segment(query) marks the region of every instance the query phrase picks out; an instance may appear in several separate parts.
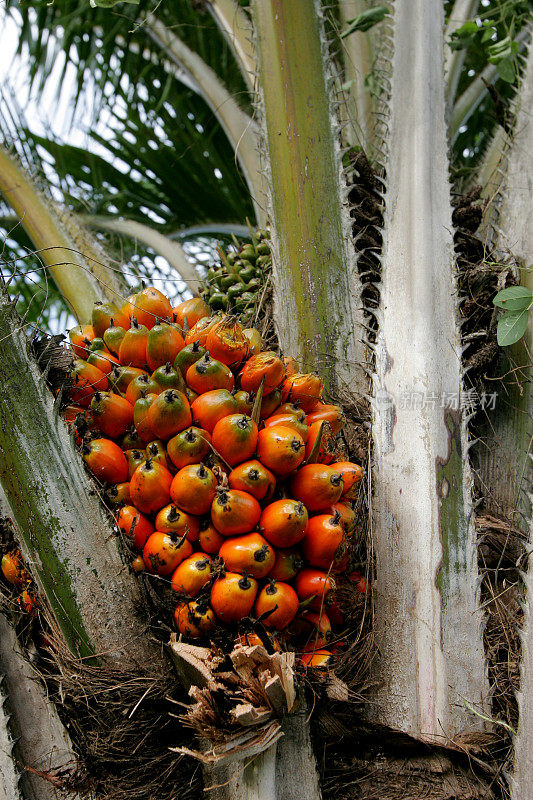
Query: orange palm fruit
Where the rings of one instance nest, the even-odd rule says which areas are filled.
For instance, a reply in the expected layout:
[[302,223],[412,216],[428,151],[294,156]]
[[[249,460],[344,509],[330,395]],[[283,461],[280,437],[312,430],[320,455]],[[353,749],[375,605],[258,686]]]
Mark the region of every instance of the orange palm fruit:
[[166,533],[155,531],[147,540],[142,553],[143,560],[148,571],[163,576],[170,576],[179,564],[186,558],[192,554],[192,546],[188,540],[184,537],[180,538],[178,534],[174,533]]
[[177,328],[177,327],[166,322],[162,322],[155,325],[150,329],[147,341],[146,354],[147,362],[149,367],[152,372],[168,362],[172,364],[178,353],[185,345],[183,338]]
[[126,482],[128,479],[128,464],[125,455],[118,445],[108,439],[94,439],[83,446],[82,453],[84,460],[91,471],[101,482],[114,484]]
[[89,346],[91,342],[96,336],[92,325],[79,325],[72,328],[69,332],[69,336],[72,350],[76,358],[81,359],[86,359],[89,353]]
[[202,464],[192,464],[184,467],[174,476],[170,491],[171,497],[178,507],[191,514],[198,515],[206,514],[210,509],[217,490],[217,481],[213,472]]
[[116,517],[116,524],[119,529],[127,538],[135,549],[141,551],[150,535],[155,531],[154,527],[148,518],[132,505],[126,505],[120,509]]
[[154,463],[149,459],[136,469],[130,481],[130,492],[133,505],[147,515],[158,511],[170,502],[170,488],[172,481],[172,474],[160,464]]
[[184,301],[177,306],[173,308],[173,314],[178,325],[183,328],[186,316],[189,330],[202,318],[210,317],[211,310],[201,297],[194,297]]
[[231,391],[234,386],[234,377],[229,368],[224,363],[212,358],[207,351],[204,356],[188,368],[186,375],[186,379],[187,385],[199,394],[218,389],[224,389]]
[[180,509],[172,503],[166,506],[159,511],[155,519],[155,525],[157,530],[167,533],[177,533],[180,537],[185,536],[191,543],[198,540],[199,532],[199,520],[192,515]]
[[338,502],[343,490],[343,474],[332,466],[317,463],[303,466],[291,477],[290,486],[292,495],[305,504],[309,511],[317,511],[325,509]]
[[250,416],[235,414],[223,418],[218,421],[213,430],[212,439],[213,448],[226,463],[233,467],[251,458],[256,450],[258,438],[258,430],[256,422]]
[[174,613],[174,617],[177,629],[179,633],[189,638],[201,638],[211,631],[216,626],[216,619],[213,611],[205,600],[198,601],[192,600],[178,604]]
[[240,374],[240,378],[241,388],[248,393],[257,392],[264,378],[263,393],[265,397],[270,394],[282,384],[285,374],[285,366],[279,357],[273,351],[265,351],[253,356],[247,360]]
[[241,620],[251,612],[257,594],[258,586],[256,579],[236,573],[228,572],[223,576],[216,579],[211,590],[211,605],[217,618],[226,623],[237,622]]
[[171,585],[172,590],[188,597],[196,597],[203,587],[207,585],[211,579],[211,558],[205,553],[199,552],[190,556],[179,564],[172,576]]
[[118,350],[118,357],[121,364],[126,367],[136,367],[140,369],[146,369],[146,345],[148,341],[148,328],[144,325],[140,325],[138,321],[134,317],[131,322],[131,327],[127,330]]
[[297,374],[292,375],[284,380],[282,390],[282,398],[285,403],[288,400],[293,403],[298,402],[300,406],[306,413],[313,410],[317,405],[322,395],[324,388],[324,381],[317,375],[312,373],[306,374]]
[[291,428],[281,425],[274,426],[265,428],[258,432],[257,455],[260,461],[277,476],[285,476],[293,472],[303,461],[305,454],[305,447],[302,437]]
[[217,360],[226,365],[234,368],[239,366],[246,356],[248,349],[248,341],[244,335],[242,328],[234,317],[223,317],[219,323],[211,328],[208,332],[205,345],[212,358]]
[[134,405],[134,422],[137,433],[144,444],[147,444],[157,438],[157,436],[151,427],[148,417],[148,413],[154,401],[157,399],[158,395],[151,393],[145,395],[143,392]]
[[134,318],[136,318],[140,325],[144,325],[150,331],[159,321],[172,318],[172,307],[167,297],[157,289],[153,287],[146,287],[134,297]]
[[268,470],[259,460],[251,460],[240,464],[233,469],[229,475],[228,480],[231,489],[238,489],[247,492],[259,500],[269,500],[273,495],[276,485],[276,479],[273,473]]
[[103,434],[113,439],[125,434],[133,422],[133,407],[128,400],[116,394],[109,392],[102,392],[96,391],[91,400],[90,408],[93,420],[96,425]]
[[108,387],[109,382],[107,376],[98,368],[89,364],[85,361],[78,359],[74,359],[74,365],[69,376],[72,385],[68,388],[67,393],[71,402],[85,407],[89,405],[92,397],[96,391],[105,391]]
[[185,395],[180,391],[173,389],[169,389],[158,396],[151,405],[147,415],[147,421],[149,425],[154,432],[156,438],[166,440],[183,430],[191,425],[192,421],[191,409],[188,401]]
[[93,305],[92,318],[92,324],[96,337],[103,337],[105,332],[111,327],[111,321],[113,320],[114,325],[125,328],[129,328],[130,320],[126,312],[120,310],[114,302],[107,302],[103,303],[98,301]]
[[223,418],[237,412],[237,404],[235,399],[231,393],[226,389],[216,389],[204,393],[200,395],[192,402],[191,406],[192,416],[195,424],[211,433],[212,433],[217,423]]

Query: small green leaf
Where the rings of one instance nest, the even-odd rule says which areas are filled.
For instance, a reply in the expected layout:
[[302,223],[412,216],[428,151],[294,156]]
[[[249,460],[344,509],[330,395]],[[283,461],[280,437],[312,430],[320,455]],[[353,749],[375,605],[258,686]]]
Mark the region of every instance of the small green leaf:
[[477,24],[475,20],[466,21],[462,26],[455,30],[452,36],[459,39],[468,38],[477,33],[479,29]]
[[533,293],[527,287],[521,286],[513,286],[508,288],[504,289],[497,293],[493,300],[494,305],[508,311],[521,311],[527,309],[531,305],[533,298]]
[[503,39],[503,40],[496,42],[488,47],[487,50],[490,63],[496,64],[512,55],[512,39],[508,36]]
[[498,322],[497,331],[497,337],[498,345],[503,346],[508,346],[513,344],[519,340],[524,334],[526,330],[528,322],[529,314],[527,310],[515,312],[505,312]]
[[384,6],[378,6],[363,12],[351,20],[348,21],[348,26],[341,34],[341,39],[357,31],[367,31],[382,20],[389,12],[388,8]]
[[515,71],[513,62],[510,58],[505,58],[497,63],[496,65],[498,73],[502,79],[508,83],[513,83],[515,79]]

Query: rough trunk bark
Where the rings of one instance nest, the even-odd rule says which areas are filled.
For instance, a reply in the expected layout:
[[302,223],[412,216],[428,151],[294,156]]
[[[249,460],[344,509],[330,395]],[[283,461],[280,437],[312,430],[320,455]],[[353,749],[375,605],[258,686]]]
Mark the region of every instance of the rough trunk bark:
[[150,641],[142,610],[141,595],[119,553],[117,542],[103,508],[83,469],[81,461],[41,373],[28,353],[29,342],[5,290],[0,288],[0,368],[4,388],[0,396],[0,479],[21,536],[20,546],[39,588],[46,597],[73,653],[83,657],[97,655],[105,662],[122,666],[129,664],[143,670],[161,669],[164,662],[159,648]]
[[[58,794],[53,781],[46,778],[47,773],[52,779],[55,774],[67,776],[76,767],[77,759],[69,736],[59,717],[53,702],[48,698],[39,678],[23,655],[14,630],[5,617],[0,613],[0,674],[4,675],[3,687],[6,692],[8,706],[11,714],[10,728],[15,740],[14,757],[21,775],[20,784],[25,798],[38,798],[42,800],[57,800]],[[71,800],[80,800],[78,793],[74,793]]]

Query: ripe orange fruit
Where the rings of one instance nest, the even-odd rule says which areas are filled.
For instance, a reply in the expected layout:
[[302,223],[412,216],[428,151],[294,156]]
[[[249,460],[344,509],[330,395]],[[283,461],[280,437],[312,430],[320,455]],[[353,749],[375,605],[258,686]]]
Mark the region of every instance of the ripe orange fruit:
[[269,500],[272,496],[274,492],[276,484],[276,478],[259,460],[251,460],[243,463],[234,468],[229,475],[228,480],[230,488],[244,491],[252,495],[258,500]]
[[128,478],[128,464],[125,456],[122,450],[115,443],[108,439],[104,438],[93,440],[83,446],[82,451],[83,458],[91,471],[101,482],[114,484],[126,482]]
[[205,519],[200,522],[199,539],[199,545],[202,551],[211,554],[218,554],[220,548],[226,539],[216,530],[210,519]]
[[96,336],[92,325],[78,325],[70,330],[69,335],[72,350],[76,358],[81,359],[86,359],[89,353],[89,346],[91,342]]
[[318,647],[325,645],[331,639],[332,629],[329,617],[324,610],[317,612],[307,609],[305,609],[295,618],[291,626],[291,632],[294,636],[304,638]]
[[154,531],[148,539],[143,549],[142,557],[148,571],[163,576],[167,576],[172,574],[180,562],[192,554],[192,546],[185,536],[180,538],[175,532],[169,534],[157,531]]
[[312,599],[308,608],[320,610],[332,589],[332,582],[325,572],[314,568],[304,568],[297,574],[295,579],[296,591],[301,602]]
[[191,425],[192,421],[191,409],[188,401],[185,395],[180,391],[173,389],[169,389],[161,394],[153,401],[147,414],[147,423],[153,431],[156,438],[166,440],[183,430]]
[[198,320],[189,330],[185,337],[185,344],[188,345],[197,342],[200,347],[205,347],[208,333],[214,327],[221,321],[221,315],[216,315],[211,317],[205,317]]
[[199,297],[194,297],[184,301],[177,306],[173,308],[173,314],[178,325],[183,328],[186,316],[189,329],[191,329],[201,318],[210,317],[211,311],[208,305]]
[[134,424],[138,435],[143,443],[147,444],[157,438],[157,436],[151,427],[148,417],[148,413],[154,401],[157,399],[158,395],[151,393],[145,395],[141,391],[141,395],[134,405]]
[[257,451],[258,459],[277,476],[286,476],[299,467],[305,457],[305,448],[303,438],[291,428],[279,425],[260,430],[258,436]]
[[301,436],[304,443],[306,443],[308,438],[308,427],[305,414],[300,408],[293,413],[289,412],[280,413],[278,409],[273,415],[266,418],[264,422],[265,428],[267,428],[279,425],[290,428]]
[[122,365],[127,366],[132,366],[141,369],[146,369],[146,351],[148,336],[148,328],[144,325],[140,324],[134,316],[131,326],[127,331],[119,346],[119,360]]
[[216,359],[227,366],[237,367],[243,360],[246,356],[248,349],[248,342],[241,327],[234,317],[225,317],[208,331],[205,345],[212,358]]
[[148,538],[155,531],[154,527],[148,518],[132,505],[125,505],[118,513],[116,517],[116,524],[119,529],[130,541],[133,547],[138,550],[142,550]]
[[216,626],[216,621],[214,613],[205,600],[196,601],[192,601],[180,603],[176,608],[174,614],[175,622],[179,633],[190,638],[201,638]]
[[283,549],[276,549],[275,562],[268,576],[277,581],[288,581],[295,577],[299,570],[305,565],[299,548],[293,547]]
[[224,363],[212,358],[207,351],[204,356],[189,367],[186,374],[186,381],[189,387],[199,394],[218,389],[224,389],[231,391],[234,386],[234,379],[230,369]]
[[292,495],[302,501],[310,511],[318,511],[327,508],[338,501],[341,496],[343,488],[342,474],[331,466],[323,464],[310,464],[303,466],[292,478],[290,484]]
[[178,330],[175,326],[165,322],[153,326],[148,333],[146,352],[147,364],[152,372],[167,363],[172,364],[178,353],[185,345],[183,338]]
[[259,503],[252,495],[240,490],[224,490],[220,489],[217,493],[213,501],[211,509],[211,519],[217,530],[224,536],[232,536],[250,532],[256,527],[261,515],[261,509]]
[[217,481],[213,472],[202,464],[192,464],[184,467],[175,475],[170,490],[170,496],[180,509],[192,514],[201,515],[209,511],[216,493]]
[[157,530],[166,533],[175,533],[181,537],[184,536],[192,543],[198,540],[199,532],[199,520],[194,516],[183,511],[173,504],[170,504],[161,509],[157,514],[155,520],[155,526]]
[[93,420],[96,425],[103,434],[108,437],[113,439],[125,434],[133,422],[133,407],[128,400],[116,394],[109,392],[102,392],[96,391],[91,400],[90,407]]
[[159,321],[172,318],[172,307],[167,297],[161,292],[153,287],[146,287],[134,297],[134,318],[136,318],[140,325],[144,325],[150,331]]
[[340,515],[337,511],[332,517],[329,513],[315,516],[309,519],[305,537],[302,543],[302,552],[309,565],[329,570],[335,559],[335,555],[344,540],[344,532],[340,520]]
[[306,508],[300,501],[291,499],[281,499],[266,506],[261,515],[259,523],[259,528],[267,540],[276,547],[284,549],[295,545],[304,538],[308,522],[308,514]]
[[310,373],[308,374],[295,374],[285,379],[282,389],[282,396],[284,403],[288,400],[293,403],[298,402],[301,408],[306,412],[312,411],[317,405],[322,395],[324,388],[324,381],[317,375]]
[[168,470],[160,464],[155,463],[149,459],[136,469],[130,481],[130,492],[133,504],[145,514],[149,514],[158,511],[170,502],[170,488],[172,481],[172,476]]
[[111,302],[103,302],[96,301],[93,307],[92,316],[92,326],[95,333],[95,337],[101,338],[110,327],[112,322],[117,326],[127,329],[130,325],[130,320],[128,315],[123,311],[119,309],[115,303]]
[[203,587],[207,585],[211,579],[211,558],[205,553],[199,552],[190,556],[179,564],[172,576],[171,585],[172,590],[189,597],[196,597]]
[[[289,584],[270,580],[267,586],[263,588],[257,597],[254,610],[256,616],[261,618],[264,625],[278,630],[282,630],[290,624],[296,615],[299,607],[299,600],[297,594]],[[262,618],[268,612],[268,616]]]
[[124,482],[110,486],[105,492],[106,498],[113,506],[119,506],[123,504],[130,504],[131,498],[129,488],[129,482]]
[[30,582],[31,578],[25,567],[23,557],[19,549],[14,549],[3,555],[1,563],[1,570],[5,579],[14,586],[20,589]]
[[361,466],[355,463],[349,462],[336,462],[331,464],[332,468],[341,473],[343,480],[343,484],[342,497],[352,497],[354,493],[354,488],[362,479],[363,475],[363,471]]
[[301,655],[299,663],[306,667],[328,669],[333,654],[328,649],[314,649]]
[[67,390],[67,394],[71,402],[85,407],[89,405],[92,397],[96,391],[105,391],[108,387],[108,379],[104,373],[98,368],[79,359],[75,359],[73,368],[69,374],[69,378],[72,384]]
[[270,572],[275,560],[275,553],[271,546],[257,531],[248,534],[225,540],[221,547],[218,554],[230,572],[245,573],[257,579],[263,578]]
[[227,389],[217,389],[212,391],[208,391],[200,395],[192,402],[191,406],[192,416],[195,424],[204,429],[212,433],[217,423],[226,416],[237,413],[237,404],[235,399]]
[[264,398],[270,394],[282,384],[285,374],[285,366],[279,357],[273,351],[266,351],[250,357],[240,373],[240,378],[241,388],[248,393],[257,392],[264,378],[263,393]]
[[336,435],[341,431],[345,423],[345,417],[342,408],[336,405],[319,402],[312,411],[307,414],[307,424],[311,425],[316,422],[325,421],[330,424],[332,433]]
[[248,415],[234,414],[223,418],[218,421],[213,430],[212,439],[213,448],[228,465],[234,466],[251,458],[255,452],[258,438],[258,431],[257,424]]
[[211,590],[211,605],[216,616],[223,622],[227,623],[240,621],[251,612],[257,594],[258,586],[256,579],[236,573],[227,572],[224,576],[216,579]]

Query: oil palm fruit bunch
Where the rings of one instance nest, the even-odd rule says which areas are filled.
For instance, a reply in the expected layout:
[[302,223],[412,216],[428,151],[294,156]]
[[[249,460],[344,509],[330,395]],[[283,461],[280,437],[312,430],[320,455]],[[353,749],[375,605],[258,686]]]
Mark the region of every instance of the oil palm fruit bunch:
[[78,443],[87,467],[103,486],[103,494],[114,508],[116,524],[135,556],[132,569],[158,575],[157,587],[166,582],[175,598],[174,624],[183,638],[208,638],[218,626],[237,636],[252,626],[272,633],[283,646],[302,652],[303,665],[322,667],[332,657],[327,643],[342,632],[344,621],[335,590],[350,581],[350,554],[355,537],[355,515],[352,505],[363,472],[359,465],[346,461],[338,439],[345,421],[341,407],[322,400],[324,381],[316,374],[299,374],[294,360],[262,349],[258,330],[243,328],[234,315],[213,314],[200,297],[173,306],[163,294],[151,286],[128,298],[120,308],[107,304],[95,306],[91,325],[78,326],[69,333],[74,363],[66,392],[69,405],[63,410],[68,423],[79,432]]
[[259,230],[255,232],[251,231],[252,237],[251,241],[240,245],[236,242],[235,248],[225,252],[219,248],[220,264],[209,268],[205,288],[201,295],[204,300],[214,311],[229,312],[239,317],[240,321],[245,325],[250,323],[266,276],[271,267],[271,252],[268,242],[269,234],[268,230]]

